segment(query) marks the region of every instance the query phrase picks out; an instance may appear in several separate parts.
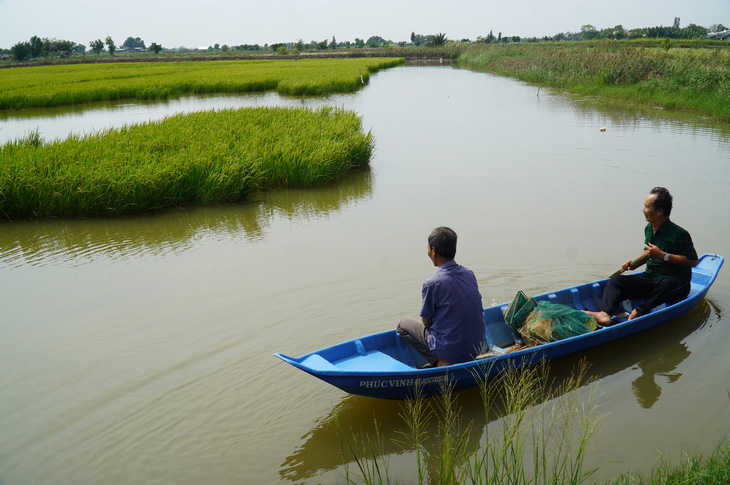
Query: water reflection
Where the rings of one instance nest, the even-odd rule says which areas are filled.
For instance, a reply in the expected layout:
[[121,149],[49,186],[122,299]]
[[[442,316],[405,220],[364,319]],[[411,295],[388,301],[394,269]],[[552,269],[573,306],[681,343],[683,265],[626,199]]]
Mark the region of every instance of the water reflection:
[[[585,354],[591,364],[591,375],[597,379],[601,379],[629,370],[641,370],[641,374],[631,382],[631,389],[638,403],[642,408],[649,409],[660,400],[663,388],[678,381],[682,374],[677,368],[692,354],[685,341],[692,333],[703,328],[708,321],[720,319],[715,305],[704,299],[693,311],[671,322],[633,337],[627,340],[613,343]],[[571,364],[571,358],[566,361],[557,363],[553,367],[565,371],[562,366]]]
[[117,260],[131,258],[158,257],[185,251],[193,247],[203,238],[260,241],[264,239],[268,226],[276,219],[281,217],[298,221],[327,217],[372,197],[373,181],[369,166],[351,172],[335,183],[315,189],[281,189],[259,194],[247,203],[204,208],[174,209],[153,214],[115,219],[113,224],[103,217],[78,220],[20,221],[2,223],[3,229],[0,233],[0,267],[12,268],[26,265],[41,266],[70,262],[75,266],[105,259]]
[[[676,370],[682,362],[691,355],[689,348],[683,341],[685,337],[695,330],[701,328],[710,317],[711,306],[704,300],[696,310],[686,317],[686,326],[688,331],[683,331],[678,335],[673,335],[671,330],[662,334],[662,345],[656,347],[657,353],[652,352],[638,363],[638,368],[642,370],[642,375],[636,378],[632,383],[632,389],[640,406],[648,410],[660,399],[662,388],[657,381],[658,376],[666,380],[665,387],[678,381],[683,373]],[[683,340],[677,341],[678,336]]]
[[702,116],[690,111],[661,109],[657,107],[650,107],[624,100],[617,100],[599,96],[581,95],[570,95],[565,98],[570,101],[570,106],[579,117],[591,119],[601,118],[601,123],[606,126],[608,136],[615,130],[623,132],[635,131],[652,125],[656,129],[666,127],[673,135],[686,134],[700,137],[704,140],[709,140],[718,146],[730,143],[730,126],[726,123]]

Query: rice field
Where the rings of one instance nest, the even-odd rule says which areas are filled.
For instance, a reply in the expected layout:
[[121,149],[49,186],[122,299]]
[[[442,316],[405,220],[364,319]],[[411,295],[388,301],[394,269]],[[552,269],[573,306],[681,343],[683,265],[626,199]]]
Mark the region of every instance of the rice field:
[[298,108],[246,108],[175,115],[160,121],[124,127],[86,136],[73,136],[65,140],[44,144],[37,134],[0,146],[0,214],[3,219],[69,217],[130,214],[190,204],[201,205],[243,201],[253,192],[276,187],[304,187],[324,184],[369,161],[373,150],[372,136],[363,132],[360,117],[353,112],[324,106],[317,110]]
[[248,92],[275,90],[284,95],[322,95],[340,92],[352,92],[366,84],[371,73],[404,63],[402,58],[350,58],[344,59],[250,60],[241,61],[171,62],[158,62],[58,65],[0,69],[0,109],[16,109],[80,104],[88,102],[124,99],[162,99],[186,94]]

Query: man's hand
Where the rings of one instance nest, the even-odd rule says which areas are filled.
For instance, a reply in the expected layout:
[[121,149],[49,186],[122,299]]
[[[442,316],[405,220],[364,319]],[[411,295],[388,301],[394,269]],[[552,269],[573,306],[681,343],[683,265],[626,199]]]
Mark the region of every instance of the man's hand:
[[647,243],[645,246],[645,254],[651,258],[659,259],[663,259],[666,253],[657,246],[651,243]]

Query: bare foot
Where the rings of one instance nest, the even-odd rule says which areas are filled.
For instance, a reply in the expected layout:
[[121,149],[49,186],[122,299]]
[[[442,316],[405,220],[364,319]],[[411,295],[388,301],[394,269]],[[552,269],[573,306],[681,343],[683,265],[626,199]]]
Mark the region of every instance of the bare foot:
[[441,367],[445,366],[452,365],[452,364],[441,359],[438,359],[437,366],[437,367]]
[[631,313],[628,318],[628,320],[631,320],[639,316],[637,311],[635,308]]
[[609,325],[611,321],[611,316],[604,312],[603,311],[599,312],[594,312],[583,310],[583,312],[595,318],[598,324],[605,326]]

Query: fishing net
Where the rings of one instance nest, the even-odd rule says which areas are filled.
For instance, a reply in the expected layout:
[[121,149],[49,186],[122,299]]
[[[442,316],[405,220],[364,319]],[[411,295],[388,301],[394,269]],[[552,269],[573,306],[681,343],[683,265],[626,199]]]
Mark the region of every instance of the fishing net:
[[537,305],[537,302],[531,297],[528,298],[523,291],[518,291],[518,292],[510,304],[505,310],[504,315],[506,322],[517,332],[524,324],[528,316],[534,309]]
[[570,337],[584,334],[595,330],[597,326],[595,318],[583,312],[564,305],[541,301],[537,302],[531,298],[527,298],[521,290],[505,311],[505,318],[512,327],[516,329],[526,342],[531,345],[538,345],[556,341]]

